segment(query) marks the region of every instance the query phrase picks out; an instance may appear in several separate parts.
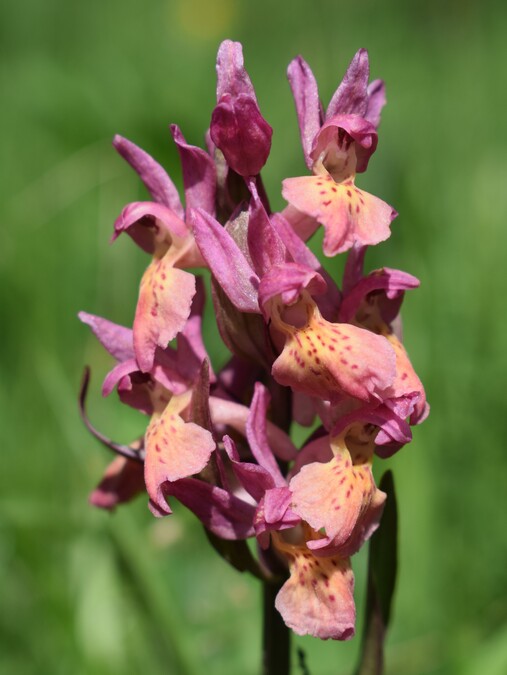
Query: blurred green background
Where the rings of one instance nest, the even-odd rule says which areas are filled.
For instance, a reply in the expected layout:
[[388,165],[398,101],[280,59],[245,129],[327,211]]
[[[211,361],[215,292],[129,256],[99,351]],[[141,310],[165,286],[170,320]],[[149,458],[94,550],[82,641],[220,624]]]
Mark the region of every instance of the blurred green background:
[[[99,398],[100,381],[112,363],[75,315],[81,308],[127,325],[132,320],[138,283],[147,259],[127,237],[108,247],[113,221],[125,203],[145,197],[138,179],[109,145],[114,132],[124,134],[155,156],[181,186],[177,154],[168,133],[168,123],[178,122],[189,141],[200,145],[214,104],[214,59],[219,42],[227,36],[241,41],[263,114],[275,129],[271,158],[263,173],[274,207],[281,208],[280,180],[305,171],[285,67],[301,52],[315,71],[323,100],[328,101],[358,47],[369,48],[373,76],[386,79],[388,96],[378,150],[358,184],[394,205],[399,212],[391,239],[369,254],[368,266],[390,265],[420,276],[422,287],[405,298],[405,341],[433,405],[430,419],[414,432],[414,442],[388,463],[394,470],[399,495],[401,526],[400,575],[387,651],[388,673],[395,675],[504,675],[507,671],[506,383],[507,209],[507,133],[507,13],[502,2],[365,0],[359,3],[183,0],[68,2],[27,0],[3,3],[0,10],[1,153],[0,209],[1,341],[0,420],[4,441],[0,471],[0,673],[25,675],[157,673],[226,675],[253,674],[258,670],[260,643],[258,586],[226,566],[208,547],[198,522],[180,507],[172,518],[154,521],[143,497],[111,516],[88,507],[87,497],[109,459],[78,421],[76,399],[83,363],[94,366],[89,412],[99,429],[123,442],[143,431],[144,418],[115,401]],[[350,674],[359,640],[344,644],[297,638],[313,675]],[[359,615],[362,611],[365,555],[355,557]],[[208,348],[217,361],[224,355],[212,339]]]

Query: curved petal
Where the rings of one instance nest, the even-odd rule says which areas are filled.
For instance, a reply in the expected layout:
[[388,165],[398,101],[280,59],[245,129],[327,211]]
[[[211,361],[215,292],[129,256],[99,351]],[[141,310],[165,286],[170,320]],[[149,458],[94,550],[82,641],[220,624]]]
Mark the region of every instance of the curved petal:
[[304,155],[308,168],[312,169],[313,161],[310,155],[315,137],[321,127],[321,110],[317,82],[309,66],[302,57],[298,56],[288,66],[287,75],[295,103]]
[[252,453],[259,465],[266,469],[273,478],[277,487],[286,485],[285,481],[268,442],[267,433],[267,411],[270,400],[270,396],[266,388],[260,383],[256,383],[254,393],[246,426],[246,436]]
[[181,220],[184,216],[184,211],[176,188],[164,169],[147,153],[132,142],[120,135],[116,135],[113,140],[113,145],[117,151],[131,166],[138,174],[155,201],[169,207]]
[[226,39],[221,43],[217,55],[216,67],[217,77],[217,101],[226,93],[234,95],[246,94],[254,100],[256,100],[255,91],[247,72],[244,67],[244,61],[242,47],[241,43]]
[[112,242],[123,232],[127,232],[136,243],[146,252],[160,257],[165,253],[175,238],[184,239],[190,234],[187,226],[172,210],[161,204],[154,202],[133,202],[125,207],[115,222]]
[[215,214],[216,180],[215,166],[212,157],[202,149],[188,144],[178,126],[173,124],[170,128],[174,141],[179,151],[182,167],[186,206],[187,214],[190,208],[202,208],[212,215]]
[[136,360],[134,358],[118,363],[105,377],[102,388],[102,395],[105,397],[110,395],[114,388],[124,377],[133,373],[139,370],[139,367]]
[[101,317],[82,311],[78,313],[78,318],[84,323],[89,325],[96,337],[107,351],[118,361],[122,362],[134,358],[133,339],[133,334],[131,329],[121,326]]
[[[240,404],[213,396],[211,396],[209,400],[210,409],[214,425],[228,425],[246,437],[246,425],[250,413],[249,408]],[[268,419],[266,431],[269,446],[277,457],[284,461],[292,461],[297,454],[297,450],[288,435]]]
[[[377,291],[384,291],[383,297],[379,296],[377,302],[383,321],[387,324],[391,323],[397,315],[403,298],[404,291],[417,288],[420,284],[419,280],[414,276],[399,270],[388,268],[381,268],[359,279],[353,287],[349,288],[341,303],[339,315],[341,321],[347,322],[352,320],[368,294]],[[346,275],[351,276],[350,272]]]
[[243,312],[259,313],[257,290],[259,279],[243,253],[227,230],[208,214],[200,209],[191,211],[190,218],[197,243],[206,262],[225,293],[237,309]]
[[269,272],[262,277],[259,287],[259,304],[267,312],[266,304],[276,296],[280,296],[283,305],[288,306],[297,302],[302,292],[306,289],[310,295],[319,295],[325,293],[327,289],[327,285],[322,276],[314,270],[303,265],[295,263],[285,263],[287,264],[273,267]]
[[[253,521],[255,512],[255,506],[242,500],[225,490],[195,478],[185,478],[172,483],[166,483],[163,489],[166,496],[174,496],[200,519],[204,526],[219,537],[229,540],[245,539],[254,535]],[[154,505],[150,505],[156,515],[164,515],[167,511],[160,513]]]
[[145,490],[142,463],[122,457],[117,457],[113,461],[107,468],[102,479],[99,484],[91,494],[88,501],[93,505],[97,507],[109,510],[114,510],[118,505],[129,501],[137,495]]
[[326,112],[326,120],[338,114],[354,114],[364,117],[368,107],[368,95],[367,90],[369,75],[369,66],[368,53],[366,49],[359,49],[349,65],[342,81],[332,97]]
[[277,229],[271,221],[263,205],[258,196],[256,189],[253,185],[254,194],[250,202],[249,206],[248,229],[247,234],[248,250],[256,272],[261,276],[266,273],[275,266],[283,264],[286,260],[287,249],[278,233]]
[[[402,399],[400,402],[401,408],[396,411],[396,401],[389,405],[401,418],[405,418],[410,415],[410,423],[413,425],[421,423],[429,413],[429,407],[426,400],[425,391],[421,381],[415,371],[403,345],[394,334],[390,334],[387,338],[395,351],[396,357],[396,377],[392,387],[392,397],[395,399]],[[418,394],[415,398],[411,395]]]
[[367,90],[368,96],[368,103],[367,110],[364,117],[377,128],[380,123],[380,117],[382,109],[386,103],[385,86],[383,80],[377,79],[370,83]]

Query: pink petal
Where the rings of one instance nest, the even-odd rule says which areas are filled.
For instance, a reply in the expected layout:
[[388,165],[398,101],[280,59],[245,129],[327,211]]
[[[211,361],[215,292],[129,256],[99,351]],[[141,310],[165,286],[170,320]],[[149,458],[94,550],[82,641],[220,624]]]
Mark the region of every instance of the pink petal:
[[250,202],[249,208],[248,229],[247,235],[248,249],[256,272],[261,276],[277,265],[283,265],[286,259],[286,248],[274,225],[271,221],[261,201],[258,196],[255,186],[251,186],[254,193]]
[[163,255],[167,250],[175,238],[181,240],[189,236],[189,228],[172,210],[161,204],[154,202],[134,202],[125,207],[115,222],[112,242],[123,232],[127,232],[140,248],[151,254]]
[[368,99],[367,88],[369,76],[369,63],[367,50],[363,49],[359,49],[349,65],[342,81],[332,97],[326,112],[326,120],[338,114],[355,114],[361,116],[365,115],[368,105]]
[[303,150],[308,168],[311,169],[313,162],[310,155],[315,137],[321,126],[321,110],[317,82],[309,66],[302,57],[298,55],[289,65],[287,74],[295,103],[300,131]]
[[195,277],[191,274],[173,267],[169,255],[163,258],[154,260],[146,270],[141,281],[139,297],[133,326],[134,336],[134,348],[141,371],[149,371],[153,366],[155,350],[157,346],[164,348],[183,328],[189,316],[193,297],[195,293]]
[[155,201],[169,207],[179,218],[183,218],[184,214],[177,190],[173,183],[163,168],[146,152],[127,139],[117,135],[113,138],[113,145],[118,152],[132,167],[138,174]]
[[332,256],[350,249],[354,244],[369,245],[376,244],[390,237],[390,224],[397,214],[390,206],[381,200],[355,187],[351,180],[338,184],[329,175],[291,178],[284,180],[282,192],[285,199],[299,210],[314,217],[325,227],[325,235],[323,247],[326,256]]
[[[230,401],[211,396],[209,402],[211,414],[214,425],[228,425],[246,437],[246,427],[250,412],[249,408],[240,404]],[[267,427],[266,432],[269,445],[277,457],[284,461],[292,461],[297,454],[297,450],[288,435],[273,423],[267,420]]]
[[324,279],[320,274],[307,266],[294,263],[287,263],[272,268],[268,273],[263,276],[259,286],[259,304],[264,309],[265,314],[269,314],[269,306],[266,307],[267,303],[273,298],[280,295],[283,305],[291,305],[296,302],[303,291],[307,290],[310,295],[320,295],[326,292],[327,287]]
[[234,240],[224,227],[208,214],[200,209],[191,211],[189,218],[192,224],[196,240],[203,257],[225,293],[237,309],[243,312],[259,313],[257,290],[259,280],[251,265]]
[[275,606],[280,613],[286,625],[299,635],[310,635],[323,639],[347,640],[353,637],[355,630],[355,607],[353,595],[354,579],[349,560],[337,557],[317,558],[305,547],[287,546],[286,556],[289,562],[290,576],[277,595]]
[[260,466],[267,470],[272,477],[278,487],[287,485],[285,481],[268,442],[267,433],[267,411],[270,400],[270,395],[266,388],[260,383],[256,383],[254,393],[246,426],[246,435],[252,453]]
[[[421,381],[415,371],[403,345],[394,334],[390,334],[387,338],[395,351],[396,357],[396,377],[392,386],[393,398],[409,397],[408,405],[408,409],[402,411],[399,417],[406,417],[410,415],[410,423],[414,425],[420,423],[426,418],[429,413],[429,407],[426,400],[425,391]],[[420,395],[416,398],[412,399],[411,395],[415,393]]]
[[214,216],[215,210],[216,182],[216,171],[212,157],[201,148],[188,144],[178,126],[173,124],[170,129],[179,152],[182,166],[187,214],[191,208],[202,208]]
[[112,322],[106,319],[82,311],[77,315],[81,321],[89,326],[105,349],[119,362],[134,358],[132,330]]
[[172,482],[199,473],[206,465],[215,447],[215,443],[210,432],[191,422],[185,423],[170,402],[161,415],[154,415],[149,425],[145,435],[146,456],[145,461],[145,480],[148,493],[151,499],[161,511],[169,512],[162,487],[166,481]]
[[108,510],[112,510],[118,505],[129,501],[145,489],[143,474],[143,467],[142,463],[122,457],[116,457],[108,467],[100,483],[90,496],[89,500],[92,505]]
[[217,73],[217,100],[227,93],[237,96],[244,94],[256,101],[255,91],[247,72],[244,67],[244,61],[241,43],[226,39],[220,45],[217,55],[216,69]]
[[365,119],[366,119],[377,128],[379,126],[381,111],[386,102],[385,88],[384,81],[378,79],[371,82],[368,86],[367,92],[368,96],[368,106],[365,115]]
[[[169,496],[173,495],[199,518],[206,528],[221,538],[228,540],[246,539],[254,534],[253,521],[255,510],[255,506],[242,500],[225,490],[195,478],[185,478],[172,483],[166,483],[164,487],[164,495]],[[155,515],[164,515],[158,511],[155,506]],[[166,505],[166,512],[169,507]]]

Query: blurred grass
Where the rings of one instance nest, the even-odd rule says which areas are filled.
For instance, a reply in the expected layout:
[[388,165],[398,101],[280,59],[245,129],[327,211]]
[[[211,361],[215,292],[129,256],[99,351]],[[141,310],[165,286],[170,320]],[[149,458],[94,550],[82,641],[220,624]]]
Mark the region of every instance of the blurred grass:
[[[0,420],[5,442],[0,477],[0,673],[24,674],[197,673],[205,666],[210,675],[256,673],[259,659],[259,601],[256,583],[230,570],[208,550],[199,524],[180,507],[170,519],[155,523],[141,499],[112,516],[89,509],[86,499],[108,459],[78,422],[75,399],[83,363],[94,366],[90,414],[99,428],[124,442],[142,432],[143,420],[134,412],[99,397],[99,382],[111,364],[75,315],[80,308],[129,324],[145,257],[126,239],[107,247],[113,220],[124,204],[144,195],[135,177],[109,146],[114,132],[124,134],[155,155],[181,185],[177,157],[166,127],[178,122],[189,141],[200,144],[214,101],[214,58],[219,41],[227,36],[241,40],[263,113],[275,129],[272,154],[263,174],[275,207],[281,207],[280,180],[304,171],[292,101],[283,71],[292,57],[301,52],[314,68],[324,100],[328,100],[353,53],[361,46],[369,48],[373,77],[383,76],[389,89],[378,151],[359,184],[393,204],[400,213],[390,240],[369,254],[370,267],[386,264],[408,270],[421,278],[422,288],[405,299],[405,340],[434,410],[409,447],[387,463],[395,472],[401,519],[401,572],[387,654],[388,672],[397,675],[503,675],[507,670],[507,532],[505,527],[507,342],[506,207],[507,12],[501,2],[344,2],[287,3],[187,0],[141,4],[131,0],[81,3],[24,1],[3,3],[0,9],[0,78],[2,97],[0,276],[1,345]],[[348,674],[358,645],[326,643],[300,638],[312,674]],[[360,613],[365,560],[362,553],[355,560]],[[215,360],[223,354],[213,341],[209,349]]]

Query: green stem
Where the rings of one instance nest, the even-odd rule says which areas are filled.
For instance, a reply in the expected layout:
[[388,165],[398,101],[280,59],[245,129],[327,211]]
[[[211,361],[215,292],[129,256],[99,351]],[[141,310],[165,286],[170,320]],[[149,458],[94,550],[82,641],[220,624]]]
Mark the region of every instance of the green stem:
[[263,654],[262,675],[290,675],[290,641],[291,631],[284,623],[280,614],[275,608],[274,602],[277,594],[285,580],[278,583],[263,582]]

